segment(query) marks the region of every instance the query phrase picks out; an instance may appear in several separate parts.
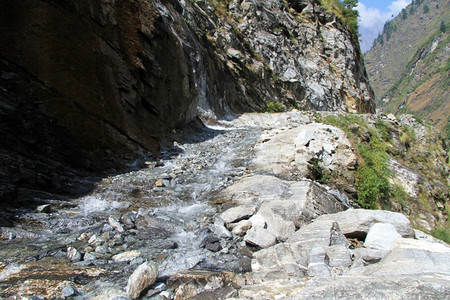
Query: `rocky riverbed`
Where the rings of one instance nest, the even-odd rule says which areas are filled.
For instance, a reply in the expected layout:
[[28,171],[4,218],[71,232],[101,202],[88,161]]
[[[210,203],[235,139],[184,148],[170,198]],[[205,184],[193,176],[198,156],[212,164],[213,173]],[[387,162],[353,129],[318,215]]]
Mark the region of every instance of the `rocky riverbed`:
[[450,293],[450,249],[448,245],[412,228],[406,216],[394,212],[353,209],[355,205],[343,192],[315,181],[311,173],[312,158],[320,157],[330,171],[343,172],[356,168],[357,158],[345,133],[338,128],[314,122],[314,114],[293,112],[278,114],[247,114],[229,121],[223,121],[195,132],[174,132],[172,138],[176,141],[158,154],[144,155],[135,164],[135,171],[104,178],[92,193],[81,198],[64,201],[56,199],[38,199],[42,204],[34,211],[17,212],[13,226],[0,227],[0,297],[7,299],[135,299],[250,299],[369,298],[421,298],[445,299]]

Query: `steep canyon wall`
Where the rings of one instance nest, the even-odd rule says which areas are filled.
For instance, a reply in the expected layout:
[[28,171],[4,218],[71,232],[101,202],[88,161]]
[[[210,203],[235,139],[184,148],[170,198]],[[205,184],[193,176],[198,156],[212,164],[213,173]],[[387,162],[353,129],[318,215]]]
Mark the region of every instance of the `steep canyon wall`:
[[0,86],[0,131],[3,139],[0,154],[2,158],[0,199],[9,205],[12,200],[46,196],[46,192],[65,194],[86,192],[90,187],[83,179],[97,171],[118,167],[117,162],[133,159],[136,152],[158,151],[159,140],[172,129],[182,127],[200,117],[215,119],[250,111],[264,111],[268,102],[281,102],[285,108],[363,112],[374,112],[373,92],[369,86],[361,54],[350,34],[334,15],[328,12],[315,1],[171,1],[123,0],[97,1],[89,0],[71,1],[31,0],[17,1],[7,0],[0,3]]

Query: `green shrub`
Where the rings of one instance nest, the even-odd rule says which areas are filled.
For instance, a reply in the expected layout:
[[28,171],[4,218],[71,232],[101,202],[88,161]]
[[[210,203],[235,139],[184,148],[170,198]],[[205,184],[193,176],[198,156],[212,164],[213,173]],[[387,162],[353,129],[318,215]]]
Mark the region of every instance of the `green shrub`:
[[391,124],[381,120],[377,120],[375,124],[375,126],[378,130],[381,136],[384,141],[391,141],[390,130],[391,132],[392,128]]
[[419,124],[424,125],[425,125],[423,119],[422,119],[418,116],[414,115],[413,117]]
[[439,226],[435,228],[434,228],[431,233],[433,236],[447,243],[450,243],[450,226],[443,227]]
[[282,103],[276,102],[270,102],[266,104],[267,112],[272,113],[281,112],[285,111],[284,110]]
[[390,193],[391,199],[398,203],[402,206],[402,210],[406,212],[407,206],[406,202],[407,203],[409,199],[409,197],[407,193],[406,193],[403,187],[399,185],[393,184],[390,188]]

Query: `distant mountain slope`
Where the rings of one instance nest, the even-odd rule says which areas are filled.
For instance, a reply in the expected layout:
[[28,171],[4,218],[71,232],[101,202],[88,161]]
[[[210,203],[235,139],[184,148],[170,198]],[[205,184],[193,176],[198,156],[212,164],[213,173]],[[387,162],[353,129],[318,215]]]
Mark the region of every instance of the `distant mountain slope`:
[[449,43],[450,21],[450,0],[415,0],[395,18],[385,24],[383,33],[376,39],[371,49],[365,56],[366,65],[377,100],[377,107],[387,112],[402,112],[411,113],[430,120],[440,128],[444,127],[448,122],[450,114],[449,74],[450,70],[450,47]]

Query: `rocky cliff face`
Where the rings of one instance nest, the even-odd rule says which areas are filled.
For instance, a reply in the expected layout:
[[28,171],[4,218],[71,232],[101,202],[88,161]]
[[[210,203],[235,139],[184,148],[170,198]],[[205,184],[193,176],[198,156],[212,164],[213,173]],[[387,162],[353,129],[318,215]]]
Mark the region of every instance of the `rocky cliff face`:
[[365,56],[368,71],[377,99],[377,106],[385,111],[394,113],[401,112],[411,113],[427,119],[442,129],[447,124],[450,113],[449,93],[448,89],[449,81],[449,59],[450,55],[449,40],[449,31],[448,27],[450,23],[450,0],[426,0],[424,1],[415,1],[407,7],[394,19],[386,24],[383,32],[376,40],[372,48]]
[[136,151],[156,151],[159,139],[167,132],[193,121],[199,115],[214,119],[247,111],[264,111],[268,102],[279,101],[287,108],[369,112],[373,110],[372,92],[368,84],[359,49],[344,26],[331,14],[314,1],[103,1],[63,1],[28,0],[24,1],[5,1],[1,3],[1,116],[1,131],[6,140],[2,147],[2,199],[17,199],[33,190],[44,190],[58,193],[73,189],[88,172],[134,157]]

